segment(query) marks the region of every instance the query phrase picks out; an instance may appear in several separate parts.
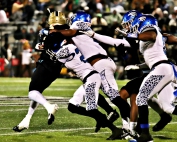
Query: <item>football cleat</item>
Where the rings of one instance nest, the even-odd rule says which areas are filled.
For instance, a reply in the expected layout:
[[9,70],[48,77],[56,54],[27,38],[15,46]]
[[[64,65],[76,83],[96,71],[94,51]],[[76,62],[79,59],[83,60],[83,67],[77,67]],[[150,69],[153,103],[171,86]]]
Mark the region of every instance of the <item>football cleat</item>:
[[123,134],[123,129],[119,128],[116,128],[112,133],[112,135],[105,140],[112,140],[121,139],[121,137]]
[[30,120],[31,116],[29,117],[27,116],[19,123],[20,124],[14,127],[13,128],[14,131],[19,132],[23,131],[24,130],[29,128]]
[[135,139],[138,141],[136,142],[153,142],[153,139],[151,135],[150,134],[142,133],[139,138]]
[[115,110],[111,112],[110,112],[107,117],[108,120],[113,123],[113,122],[119,118],[119,113]]
[[153,126],[152,130],[155,132],[162,130],[172,119],[171,115],[166,113],[163,113],[161,116],[160,122],[159,120],[155,126]]
[[59,108],[57,104],[52,104],[50,109],[48,111],[48,125],[50,125],[54,122],[55,118],[55,116],[54,115]]

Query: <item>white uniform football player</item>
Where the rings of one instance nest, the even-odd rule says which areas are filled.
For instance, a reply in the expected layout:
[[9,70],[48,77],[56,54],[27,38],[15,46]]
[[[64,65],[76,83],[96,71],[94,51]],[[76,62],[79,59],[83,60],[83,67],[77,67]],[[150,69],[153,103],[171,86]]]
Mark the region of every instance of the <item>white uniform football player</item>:
[[[121,117],[126,120],[130,117],[130,107],[128,103],[120,97],[120,95],[118,91],[118,86],[114,77],[114,74],[117,68],[116,65],[112,59],[108,57],[108,56],[105,50],[96,42],[90,37],[84,34],[79,34],[81,35],[77,35],[74,37],[72,39],[74,43],[79,49],[84,56],[87,61],[93,66],[95,70],[99,72],[101,76],[101,88],[104,93],[109,97],[112,102],[113,103],[120,109]],[[78,12],[71,17],[70,22],[70,29],[81,30],[83,29],[81,28],[79,23],[81,22],[85,22],[86,24],[90,24],[90,15],[84,12]],[[123,43],[126,41],[122,40]],[[110,139],[112,140],[111,136]]]
[[96,72],[92,66],[87,62],[84,60],[84,56],[82,55],[77,47],[72,44],[67,44],[69,45],[65,45],[55,54],[59,57],[58,58],[59,61],[64,63],[67,68],[72,70],[76,73],[77,77],[81,79],[82,80],[84,84],[79,87],[76,91],[73,96],[69,101],[71,103],[75,105],[76,106],[80,106],[83,101],[85,100],[86,102],[86,110],[97,109],[97,103],[98,99],[99,89],[101,85],[101,78],[98,72]]
[[158,28],[156,23],[157,22],[152,20],[152,16],[148,15],[144,16],[143,14],[143,16],[136,18],[132,24],[132,28],[133,34],[127,34],[128,37],[136,38],[140,40],[140,50],[144,57],[145,62],[151,70],[151,71],[145,78],[142,83],[138,94],[136,98],[136,102],[138,106],[139,113],[139,117],[141,122],[140,127],[141,125],[142,132],[140,136],[137,140],[141,142],[146,141],[153,141],[153,139],[150,134],[149,132],[148,111],[148,100],[154,96],[154,94],[156,94],[164,90],[162,90],[165,86],[171,89],[167,85],[172,82],[175,81],[175,72],[174,65],[168,61],[168,59],[163,49],[164,46],[163,37]]

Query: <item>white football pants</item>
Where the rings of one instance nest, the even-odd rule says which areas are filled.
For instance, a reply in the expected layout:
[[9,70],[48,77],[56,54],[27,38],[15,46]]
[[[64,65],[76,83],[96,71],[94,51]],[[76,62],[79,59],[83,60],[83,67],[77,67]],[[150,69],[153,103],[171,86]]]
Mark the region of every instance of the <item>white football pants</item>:
[[118,96],[120,96],[118,92],[118,86],[114,76],[115,70],[116,72],[117,67],[113,60],[110,58],[106,58],[108,59],[102,59],[98,61],[93,65],[94,69],[100,73],[101,79],[101,88],[105,95],[106,94],[110,99],[111,100],[112,100]]
[[80,106],[85,100],[86,104],[86,110],[88,110],[97,109],[97,105],[99,92],[99,89],[101,85],[101,78],[99,74],[97,73],[94,74],[88,77],[85,83],[86,84],[81,85],[75,92],[73,96],[69,101],[69,103],[70,103],[76,106]]

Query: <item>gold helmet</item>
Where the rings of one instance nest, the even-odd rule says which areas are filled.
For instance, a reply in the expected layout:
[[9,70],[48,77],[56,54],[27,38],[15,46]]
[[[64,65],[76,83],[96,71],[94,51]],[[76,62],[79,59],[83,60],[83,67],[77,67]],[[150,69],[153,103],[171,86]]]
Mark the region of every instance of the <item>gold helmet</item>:
[[[53,11],[55,12],[51,12],[48,19],[49,29],[54,29],[54,27],[52,26],[59,25],[63,25],[67,24],[66,21],[66,19],[65,14],[59,11]],[[48,11],[50,12],[49,8]]]

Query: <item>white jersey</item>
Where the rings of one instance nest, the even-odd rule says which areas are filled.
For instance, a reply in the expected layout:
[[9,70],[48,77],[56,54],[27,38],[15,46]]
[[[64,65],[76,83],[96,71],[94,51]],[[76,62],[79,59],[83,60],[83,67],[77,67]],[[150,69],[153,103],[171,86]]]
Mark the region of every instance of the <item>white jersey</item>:
[[84,60],[84,56],[82,55],[77,47],[72,44],[67,44],[69,45],[65,45],[56,53],[59,58],[59,61],[66,64],[64,65],[69,69],[73,70],[76,74],[78,78],[79,77],[82,81],[91,71],[95,70],[94,69],[89,63]]
[[144,58],[144,59],[146,63],[149,67],[150,68],[157,62],[161,60],[168,60],[168,59],[165,53],[164,54],[164,49],[165,43],[164,43],[162,34],[159,32],[158,27],[154,26],[154,28],[155,28],[157,32],[157,36],[155,41],[154,42],[150,41],[145,41],[147,42],[141,41],[140,42],[140,47],[139,45],[140,51],[143,54]]
[[107,56],[107,52],[96,42],[90,37],[84,34],[80,35],[78,35],[72,38],[72,39],[77,47],[78,47],[80,51],[84,56],[86,60],[91,57],[95,55],[101,54]]

